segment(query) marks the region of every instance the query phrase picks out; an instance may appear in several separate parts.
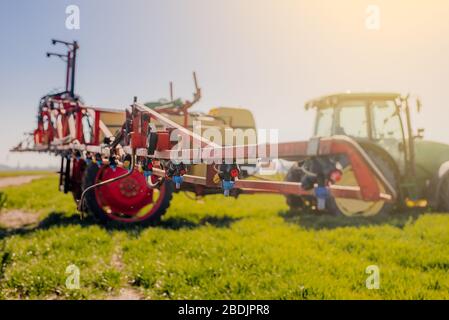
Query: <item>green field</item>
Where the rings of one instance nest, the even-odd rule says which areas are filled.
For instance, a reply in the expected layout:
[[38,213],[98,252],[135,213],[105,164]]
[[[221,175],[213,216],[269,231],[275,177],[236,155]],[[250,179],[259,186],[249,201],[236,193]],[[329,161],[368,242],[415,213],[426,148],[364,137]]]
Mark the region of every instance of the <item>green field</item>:
[[53,172],[41,170],[34,170],[32,171],[26,170],[24,171],[0,171],[0,178],[10,177],[25,176],[41,176],[54,174]]
[[[40,224],[14,229],[0,228],[0,298],[99,299],[118,296],[123,287],[146,299],[436,299],[449,299],[449,215],[432,213],[403,213],[387,218],[353,220],[326,216],[301,215],[289,212],[282,196],[271,195],[243,196],[237,199],[212,196],[204,199],[203,203],[191,200],[182,193],[176,195],[160,226],[146,229],[97,226],[91,219],[80,221],[70,196],[56,192],[57,176],[50,176],[25,185],[2,189],[8,199],[2,214],[14,209],[40,214]],[[368,275],[364,272],[368,265],[377,265],[380,269],[380,290],[368,290],[364,284]],[[72,263],[80,268],[81,289],[66,289],[66,267]]]

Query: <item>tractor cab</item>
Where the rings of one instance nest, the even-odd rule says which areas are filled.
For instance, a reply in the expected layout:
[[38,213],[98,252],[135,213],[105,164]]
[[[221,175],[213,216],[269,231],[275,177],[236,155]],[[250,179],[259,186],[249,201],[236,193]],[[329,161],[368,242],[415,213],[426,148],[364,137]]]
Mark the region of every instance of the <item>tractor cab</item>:
[[[429,149],[430,143],[422,141],[422,130],[415,135],[411,127],[411,119],[409,101],[409,97],[404,97],[397,93],[345,93],[326,96],[306,102],[306,109],[316,108],[316,116],[314,132],[315,137],[327,137],[337,135],[348,136],[356,140],[389,181],[397,190],[401,198],[410,202],[418,202],[425,197],[426,185],[432,178],[432,174],[437,171],[442,159],[432,164],[418,151],[422,147]],[[377,214],[382,206],[375,204],[357,203],[345,200],[337,200],[336,204],[340,211],[347,215],[353,215],[361,212],[365,215]],[[352,184],[350,167],[346,175],[347,181],[343,181],[347,186]],[[435,143],[432,142],[431,150],[435,150]],[[421,105],[418,99],[417,104],[419,110]]]
[[351,137],[360,143],[362,147],[369,148],[382,149],[394,160],[401,175],[415,173],[414,155],[415,156],[413,131],[410,126],[411,122],[408,99],[396,93],[346,93],[326,96],[306,103],[306,109],[313,107],[317,108],[314,136],[323,137],[337,135],[343,135]]

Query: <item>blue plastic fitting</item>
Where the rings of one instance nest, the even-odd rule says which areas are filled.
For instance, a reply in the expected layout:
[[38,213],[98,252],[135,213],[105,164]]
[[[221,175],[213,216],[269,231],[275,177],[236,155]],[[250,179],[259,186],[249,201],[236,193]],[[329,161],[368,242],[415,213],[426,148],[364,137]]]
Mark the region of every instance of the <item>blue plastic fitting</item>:
[[325,187],[316,187],[314,191],[317,199],[317,209],[319,210],[323,210],[325,209],[326,199],[328,198],[329,194],[329,192],[327,188]]
[[173,176],[173,178],[172,178],[175,184],[176,188],[176,189],[180,189],[180,187],[183,182],[183,177],[181,176]]
[[222,187],[224,191],[224,195],[229,197],[230,191],[234,186],[235,182],[234,181],[230,181],[224,180],[222,182]]

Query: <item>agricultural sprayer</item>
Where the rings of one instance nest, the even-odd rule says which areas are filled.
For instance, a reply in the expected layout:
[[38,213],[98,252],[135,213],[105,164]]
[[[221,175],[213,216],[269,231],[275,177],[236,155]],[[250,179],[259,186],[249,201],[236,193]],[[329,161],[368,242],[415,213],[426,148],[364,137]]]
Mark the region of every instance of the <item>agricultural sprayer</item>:
[[[248,110],[233,108],[215,108],[205,115],[188,111],[202,96],[194,74],[196,89],[192,101],[174,100],[171,89],[170,101],[142,104],[134,98],[132,104],[121,111],[88,106],[84,104],[74,91],[77,42],[71,43],[53,40],[53,44],[61,43],[69,47],[66,55],[53,54],[65,59],[67,63],[66,91],[44,96],[39,102],[37,129],[12,151],[26,151],[49,152],[61,157],[59,188],[66,193],[72,193],[81,213],[90,213],[101,222],[114,221],[146,225],[156,223],[166,211],[174,193],[180,190],[193,192],[198,196],[221,193],[227,196],[236,196],[240,194],[273,193],[308,198],[318,210],[325,210],[329,198],[356,200],[364,202],[394,202],[398,196],[397,189],[378,167],[365,150],[354,140],[346,136],[317,137],[310,140],[285,143],[239,143],[238,139],[229,144],[218,143],[204,136],[202,130],[195,130],[197,125],[222,131],[233,129],[253,129],[255,125],[252,115]],[[268,161],[275,158],[309,164],[298,181],[270,181],[251,178],[251,170],[259,160]],[[348,185],[340,183],[346,174],[348,167],[355,182]]]

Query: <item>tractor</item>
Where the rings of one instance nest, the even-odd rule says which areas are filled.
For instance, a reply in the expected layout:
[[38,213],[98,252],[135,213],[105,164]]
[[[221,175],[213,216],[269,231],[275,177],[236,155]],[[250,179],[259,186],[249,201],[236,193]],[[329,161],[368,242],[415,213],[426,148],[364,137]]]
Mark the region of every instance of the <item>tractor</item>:
[[[397,193],[396,201],[392,203],[381,201],[367,201],[329,197],[326,201],[326,207],[329,214],[353,217],[358,216],[372,216],[391,213],[395,210],[413,207],[429,207],[436,210],[449,211],[449,145],[423,139],[423,129],[413,130],[411,116],[411,98],[397,93],[344,93],[328,95],[308,101],[305,105],[306,110],[316,109],[314,137],[346,136],[355,140],[374,163]],[[293,164],[284,180],[293,182],[302,181],[307,178],[309,164],[307,160]],[[310,209],[315,207],[313,199],[287,194],[287,202],[291,209]],[[356,185],[352,166],[342,168],[342,178],[337,184],[348,186]],[[416,98],[416,109],[419,114],[421,108],[421,101]]]

